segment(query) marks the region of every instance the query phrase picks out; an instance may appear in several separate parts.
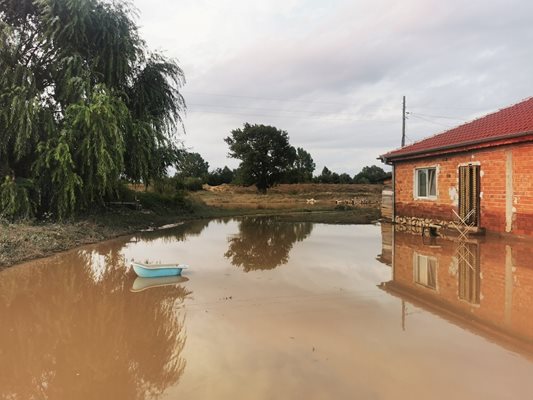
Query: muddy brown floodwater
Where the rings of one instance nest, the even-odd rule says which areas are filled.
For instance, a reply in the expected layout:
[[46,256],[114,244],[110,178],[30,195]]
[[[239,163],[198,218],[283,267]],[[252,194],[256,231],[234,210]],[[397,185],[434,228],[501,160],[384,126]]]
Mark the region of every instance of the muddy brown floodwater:
[[[507,242],[491,238],[462,244],[441,238],[429,242],[418,235],[396,232],[393,239],[391,227],[280,223],[263,217],[238,220],[191,222],[169,230],[147,233],[90,246],[38,261],[23,264],[0,272],[0,399],[246,399],[533,399],[533,248],[530,242]],[[130,259],[155,262],[184,262],[192,265],[182,279],[138,280],[128,266]]]

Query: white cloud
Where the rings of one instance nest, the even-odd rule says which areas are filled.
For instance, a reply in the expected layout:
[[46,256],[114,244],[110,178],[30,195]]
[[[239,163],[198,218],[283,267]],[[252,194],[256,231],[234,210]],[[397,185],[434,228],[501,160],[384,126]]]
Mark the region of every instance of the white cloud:
[[533,26],[528,19],[533,13],[533,3],[526,0],[497,1],[425,0],[319,1],[291,0],[249,1],[165,0],[159,1],[135,0],[140,12],[141,33],[151,47],[165,49],[169,55],[178,58],[185,71],[188,82],[183,92],[189,105],[185,143],[199,152],[215,167],[236,163],[225,158],[228,150],[222,139],[244,122],[271,124],[288,131],[294,145],[303,147],[310,151],[320,169],[325,165],[339,172],[355,173],[364,165],[375,163],[379,153],[398,146],[401,130],[401,96],[406,94],[411,115],[406,132],[411,140],[437,133],[460,122],[518,101],[532,94],[530,67],[533,55],[528,47],[533,37]]

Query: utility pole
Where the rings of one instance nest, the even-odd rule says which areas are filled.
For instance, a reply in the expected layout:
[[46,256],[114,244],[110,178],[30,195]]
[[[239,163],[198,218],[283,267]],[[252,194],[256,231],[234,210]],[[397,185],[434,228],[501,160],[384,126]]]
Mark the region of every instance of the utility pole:
[[406,116],[406,98],[407,97],[403,96],[402,121],[402,132],[401,147],[404,147],[405,145],[405,134]]

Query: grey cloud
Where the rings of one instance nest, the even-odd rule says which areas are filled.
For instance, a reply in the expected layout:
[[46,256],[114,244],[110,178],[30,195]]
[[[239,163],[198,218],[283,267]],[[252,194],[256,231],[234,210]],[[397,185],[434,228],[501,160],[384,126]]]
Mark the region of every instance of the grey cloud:
[[[209,38],[200,33],[175,31],[177,40],[192,40],[198,34],[203,37],[197,48],[190,46],[190,54],[177,54],[188,69],[188,84],[184,91],[191,110],[186,120],[188,133],[184,141],[206,156],[213,167],[228,163],[223,137],[246,121],[271,124],[288,131],[293,143],[309,150],[319,165],[337,165],[339,170],[357,171],[382,153],[399,145],[401,96],[406,95],[411,116],[406,124],[409,140],[420,139],[530,96],[533,82],[530,71],[533,55],[529,48],[533,38],[533,25],[529,22],[533,11],[533,3],[527,0],[471,1],[450,0],[446,1],[410,0],[402,1],[328,1],[328,8],[318,9],[322,2],[295,1],[296,6],[285,9],[282,17],[274,12],[263,19],[253,14],[243,14],[261,22],[247,34],[245,21],[239,24],[240,36],[226,32],[230,41],[211,48],[216,57],[209,58]],[[151,10],[151,18],[160,18],[166,29],[174,29],[162,12]],[[172,34],[157,34],[163,48],[173,47],[168,39]],[[186,12],[202,15],[192,2],[187,2]],[[200,93],[214,93],[253,97],[216,97]],[[159,25],[152,20],[147,26],[156,30]],[[227,31],[229,22],[221,21]]]

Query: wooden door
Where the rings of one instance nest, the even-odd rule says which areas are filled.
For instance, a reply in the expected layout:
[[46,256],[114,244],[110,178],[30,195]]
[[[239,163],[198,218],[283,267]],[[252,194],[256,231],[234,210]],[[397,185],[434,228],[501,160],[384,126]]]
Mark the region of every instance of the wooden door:
[[463,218],[468,217],[465,222],[470,225],[475,226],[479,226],[480,206],[480,177],[479,175],[480,169],[479,165],[459,166],[459,215]]

